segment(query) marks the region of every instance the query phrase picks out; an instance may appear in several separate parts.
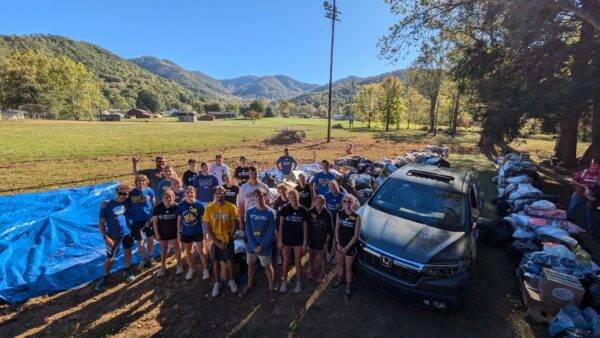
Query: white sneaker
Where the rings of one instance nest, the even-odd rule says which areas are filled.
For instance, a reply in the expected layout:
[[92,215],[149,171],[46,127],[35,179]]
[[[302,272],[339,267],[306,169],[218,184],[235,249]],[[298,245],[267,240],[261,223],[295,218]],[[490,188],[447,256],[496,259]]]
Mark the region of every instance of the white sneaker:
[[236,282],[233,279],[228,282],[228,284],[230,289],[232,293],[236,293],[238,291],[238,287]]
[[140,272],[141,271],[143,270],[146,263],[146,260],[144,259],[142,259],[138,265],[137,268]]
[[282,283],[280,287],[280,292],[282,293],[286,293],[287,291],[287,283],[286,281],[282,281]]
[[161,277],[164,276],[165,272],[165,269],[162,267],[161,266],[157,273],[157,277]]
[[277,256],[277,263],[278,265],[282,265],[282,258],[279,256]]
[[209,279],[210,278],[209,271],[208,269],[204,269],[203,272],[202,279],[205,280]]
[[296,293],[300,293],[302,291],[301,282],[298,281],[296,284],[294,291]]
[[176,270],[176,275],[179,275],[183,273],[183,269],[181,265],[177,265]]
[[155,261],[153,257],[151,257],[149,258],[149,262],[151,266],[152,267],[155,263]]
[[185,277],[186,280],[191,280],[193,277],[194,270],[190,269],[189,269]]
[[220,284],[219,282],[215,282],[213,286],[213,287],[211,295],[213,297],[217,297],[219,294],[220,288]]

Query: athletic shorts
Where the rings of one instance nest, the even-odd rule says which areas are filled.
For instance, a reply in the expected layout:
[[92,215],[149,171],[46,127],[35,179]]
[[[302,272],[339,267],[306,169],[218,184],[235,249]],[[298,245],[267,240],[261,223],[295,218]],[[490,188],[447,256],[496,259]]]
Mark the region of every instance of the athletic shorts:
[[143,237],[142,233],[147,237],[153,237],[155,236],[153,228],[151,225],[151,220],[148,220],[144,221],[133,221],[132,224],[131,228],[131,232],[133,239],[137,241],[141,241]]
[[[354,245],[349,248],[350,249],[346,252],[345,256],[347,257],[351,257],[355,256],[357,252],[357,249],[356,245]],[[339,252],[341,255],[341,251],[340,253],[336,248],[336,252]]]
[[217,245],[213,243],[211,247],[211,256],[214,262],[222,261],[227,261],[233,259],[235,254],[234,252],[234,248],[233,241],[229,241],[231,242],[227,243],[224,249],[220,249]]
[[325,242],[324,240],[320,242],[314,241],[310,241],[309,244],[309,248],[312,250],[317,251],[321,251],[327,247]]
[[252,264],[256,261],[257,257],[259,261],[261,265],[261,266],[266,268],[271,262],[271,257],[270,255],[266,256],[257,255],[256,253],[247,253],[247,257],[246,260],[247,264]]
[[176,226],[168,227],[160,227],[159,225],[158,230],[162,241],[174,240],[177,239],[177,228]]
[[109,236],[108,237],[112,239],[114,243],[112,246],[107,245],[106,248],[106,252],[107,258],[113,259],[118,253],[120,245],[121,246],[125,249],[131,249],[133,245],[134,241],[130,233],[129,235],[122,236],[115,238],[113,238]]
[[190,243],[194,242],[198,243],[202,242],[204,237],[202,232],[198,234],[194,235],[181,235],[181,242],[184,243]]

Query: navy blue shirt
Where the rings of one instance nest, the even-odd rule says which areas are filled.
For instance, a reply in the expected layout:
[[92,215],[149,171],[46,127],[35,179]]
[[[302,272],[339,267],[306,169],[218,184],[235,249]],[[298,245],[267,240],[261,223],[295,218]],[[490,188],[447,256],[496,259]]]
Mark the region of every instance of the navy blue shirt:
[[263,210],[259,210],[258,207],[252,207],[246,211],[245,220],[245,232],[247,239],[246,251],[253,254],[253,250],[260,245],[262,250],[257,254],[261,256],[271,256],[271,246],[275,231],[276,224],[275,213],[271,208],[267,207]]
[[130,234],[130,230],[127,225],[126,214],[126,201],[120,203],[113,200],[110,201],[106,202],[105,206],[100,209],[99,218],[103,219],[106,221],[105,225],[108,236],[114,239],[120,237]]
[[277,161],[277,165],[278,163],[281,167],[281,170],[284,175],[288,175],[291,171],[293,167],[293,165],[297,163],[296,162],[294,158],[288,155],[283,155],[285,156],[281,156]]
[[186,236],[192,236],[204,233],[203,232],[202,227],[202,219],[204,212],[204,207],[200,201],[196,200],[191,204],[184,200],[179,203],[177,209],[177,215],[181,217],[181,235]]
[[218,178],[214,175],[210,174],[206,175],[200,173],[193,178],[193,184],[196,190],[196,197],[199,201],[206,202],[213,202],[213,188],[219,185]]
[[326,173],[322,171],[313,176],[312,183],[316,184],[315,189],[317,195],[321,194],[324,195],[329,191],[328,184],[330,181],[335,179],[335,175],[334,174],[330,172]]
[[146,187],[141,190],[135,188],[130,191],[129,196],[126,201],[128,208],[128,214],[132,221],[146,221],[152,217],[153,207],[153,199],[155,198],[155,194],[151,188]]
[[171,180],[166,178],[162,180],[157,184],[157,188],[155,192],[156,200],[160,202],[161,200],[162,202],[162,194],[168,189],[170,189],[171,184]]
[[328,192],[325,194],[326,208],[331,214],[332,218],[334,221],[339,210],[342,210],[342,201],[345,195],[344,193],[340,191],[337,196],[334,196],[332,192]]

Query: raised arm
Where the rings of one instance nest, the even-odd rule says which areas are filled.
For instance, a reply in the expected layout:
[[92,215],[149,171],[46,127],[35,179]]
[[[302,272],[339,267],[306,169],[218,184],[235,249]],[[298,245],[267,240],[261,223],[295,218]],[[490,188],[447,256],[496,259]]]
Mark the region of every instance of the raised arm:
[[139,157],[135,156],[133,156],[132,159],[132,173],[135,177],[136,176],[139,174],[139,161],[140,161]]

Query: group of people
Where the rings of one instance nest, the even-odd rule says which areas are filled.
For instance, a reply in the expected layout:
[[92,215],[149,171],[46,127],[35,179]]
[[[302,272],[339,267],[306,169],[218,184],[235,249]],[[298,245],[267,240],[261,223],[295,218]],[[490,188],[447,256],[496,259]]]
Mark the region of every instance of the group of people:
[[596,163],[592,161],[588,168],[576,172],[572,180],[575,190],[570,199],[567,212],[569,220],[575,220],[579,215],[583,215],[583,223],[587,229],[592,230],[596,237],[600,237],[600,163]]
[[[106,289],[111,267],[119,249],[123,248],[126,281],[136,278],[130,268],[132,248],[136,242],[141,261],[139,269],[150,268],[154,263],[153,255],[155,239],[160,243],[160,266],[155,276],[162,277],[166,272],[166,261],[170,250],[174,251],[176,262],[175,275],[182,275],[187,264],[186,280],[193,279],[197,269],[196,256],[199,256],[203,279],[210,279],[209,263],[212,262],[214,283],[211,296],[218,296],[222,286],[226,284],[231,292],[243,297],[253,290],[257,262],[264,268],[269,291],[288,292],[288,276],[292,263],[295,268],[295,293],[301,292],[303,279],[314,280],[322,284],[325,274],[325,262],[337,260],[339,266],[337,278],[332,285],[335,289],[345,285],[345,296],[348,300],[352,294],[352,266],[356,255],[361,223],[360,217],[355,211],[358,206],[356,198],[346,193],[338,184],[327,160],[321,162],[322,170],[312,177],[310,182],[305,174],[299,173],[296,186],[283,183],[277,186],[277,196],[272,196],[267,185],[260,181],[257,167],[249,164],[247,158],[242,156],[232,176],[221,155],[216,155],[212,165],[192,159],[188,161],[189,169],[179,178],[173,166],[168,165],[164,156],[157,157],[155,168],[140,170],[138,157],[132,158],[135,187],[131,188],[126,184],[118,184],[115,198],[100,205],[99,228],[106,244],[106,259],[104,265],[104,275],[94,287],[99,291]],[[239,290],[234,276],[235,238],[245,240],[245,261],[248,266],[248,283]],[[284,153],[275,163],[283,176],[295,180],[296,161],[285,148]],[[280,283],[276,285],[274,263],[282,265]],[[302,257],[308,253],[308,268],[305,274],[302,265]]]

